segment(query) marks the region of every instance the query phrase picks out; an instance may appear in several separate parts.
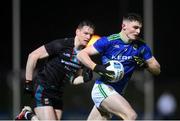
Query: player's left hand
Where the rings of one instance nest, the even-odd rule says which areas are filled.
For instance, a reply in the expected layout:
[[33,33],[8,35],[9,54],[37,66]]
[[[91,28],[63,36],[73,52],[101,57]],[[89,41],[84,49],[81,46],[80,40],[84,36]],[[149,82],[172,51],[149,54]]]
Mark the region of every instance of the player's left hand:
[[146,61],[142,58],[137,56],[133,56],[133,59],[136,63],[139,68],[147,68],[148,67]]
[[93,77],[93,73],[92,70],[91,70],[86,67],[84,67],[83,70],[82,74],[84,82],[86,82],[91,81]]
[[26,93],[27,94],[33,96],[34,92],[34,88],[33,81],[29,80],[25,80],[24,89],[24,90]]

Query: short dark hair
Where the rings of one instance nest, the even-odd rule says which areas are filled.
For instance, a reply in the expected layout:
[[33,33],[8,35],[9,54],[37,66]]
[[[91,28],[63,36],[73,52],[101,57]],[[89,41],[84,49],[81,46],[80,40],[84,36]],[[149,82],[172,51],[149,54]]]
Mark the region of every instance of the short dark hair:
[[92,28],[94,31],[95,29],[95,27],[93,23],[89,20],[84,20],[80,22],[78,26],[79,29],[85,27],[83,26],[88,26]]
[[142,18],[139,14],[135,13],[129,13],[123,16],[123,20],[136,21],[137,21],[142,24],[143,20],[142,22]]

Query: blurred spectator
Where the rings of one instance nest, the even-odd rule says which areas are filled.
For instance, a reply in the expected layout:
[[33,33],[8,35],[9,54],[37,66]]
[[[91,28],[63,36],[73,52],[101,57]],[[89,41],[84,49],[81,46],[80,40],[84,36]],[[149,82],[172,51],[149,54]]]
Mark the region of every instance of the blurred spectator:
[[158,117],[165,120],[166,119],[173,119],[173,117],[176,111],[176,108],[177,104],[176,99],[172,93],[168,92],[164,92],[164,94],[163,92],[161,96],[160,94],[159,100],[158,98],[157,105],[158,115],[161,117]]

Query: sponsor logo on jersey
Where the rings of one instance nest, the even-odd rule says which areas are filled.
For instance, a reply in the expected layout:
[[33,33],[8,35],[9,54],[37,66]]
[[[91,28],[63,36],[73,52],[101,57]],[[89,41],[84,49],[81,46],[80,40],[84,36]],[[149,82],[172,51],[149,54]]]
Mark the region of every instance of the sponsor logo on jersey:
[[81,68],[81,66],[72,62],[66,61],[62,59],[61,58],[61,63],[65,63],[63,64],[77,68]]
[[132,59],[132,56],[122,56],[120,53],[119,55],[115,57],[116,56],[112,56],[112,59],[119,60],[121,61],[119,62],[125,62],[123,61]]

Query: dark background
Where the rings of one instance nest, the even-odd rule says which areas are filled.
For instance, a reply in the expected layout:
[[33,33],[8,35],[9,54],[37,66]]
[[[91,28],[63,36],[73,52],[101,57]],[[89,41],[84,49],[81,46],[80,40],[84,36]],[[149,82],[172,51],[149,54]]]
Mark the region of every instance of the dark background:
[[[76,26],[82,19],[90,19],[96,26],[96,33],[101,36],[119,32],[120,28],[121,18],[124,13],[131,12],[137,12],[143,16],[143,0],[120,0],[106,1],[90,0],[86,1],[50,0],[45,1],[39,0],[22,0],[21,3],[21,52],[21,60],[22,78],[24,77],[23,72],[25,68],[26,60],[29,53],[41,45],[57,38],[67,37],[71,37],[75,35]],[[174,94],[177,100],[177,111],[175,112],[174,119],[180,119],[179,103],[180,99],[179,92],[180,79],[179,72],[180,63],[179,56],[179,52],[178,50],[180,46],[179,36],[179,20],[178,5],[176,2],[172,1],[154,0],[154,7],[153,11],[154,17],[154,28],[153,32],[154,36],[154,54],[161,65],[162,74],[155,78],[155,94],[155,103],[162,92],[169,91]],[[1,96],[0,103],[0,119],[11,119],[12,112],[11,108],[12,104],[12,95],[11,82],[8,80],[12,70],[12,0],[1,1],[0,13],[1,15],[0,23],[1,29],[1,39],[0,50],[1,54],[0,67],[0,92]],[[70,114],[72,116],[73,109],[77,109],[81,112],[83,119],[85,119],[93,104],[90,97],[91,83],[84,86],[81,85],[76,87],[72,86],[67,86],[65,100],[66,100],[65,117]],[[127,97],[130,102],[133,94],[137,101],[132,103],[137,104],[143,100],[137,97],[143,92],[138,92],[137,96],[132,91],[136,82],[132,82],[129,86],[127,92],[128,92]],[[22,106],[29,101],[22,96]],[[142,105],[138,105],[140,110],[144,107]],[[67,90],[74,90],[73,93]],[[82,96],[85,96],[82,101]],[[82,89],[84,93],[81,93]],[[79,102],[81,100],[81,105]]]

